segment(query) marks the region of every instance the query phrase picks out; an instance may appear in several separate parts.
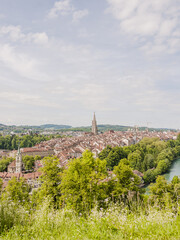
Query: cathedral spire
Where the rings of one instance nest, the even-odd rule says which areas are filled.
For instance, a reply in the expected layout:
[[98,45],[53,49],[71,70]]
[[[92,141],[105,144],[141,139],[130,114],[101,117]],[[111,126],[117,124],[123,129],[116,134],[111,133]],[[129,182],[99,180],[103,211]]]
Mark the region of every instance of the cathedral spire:
[[98,132],[96,120],[95,112],[94,111],[94,115],[92,123],[92,134],[93,132],[96,136],[98,133]]

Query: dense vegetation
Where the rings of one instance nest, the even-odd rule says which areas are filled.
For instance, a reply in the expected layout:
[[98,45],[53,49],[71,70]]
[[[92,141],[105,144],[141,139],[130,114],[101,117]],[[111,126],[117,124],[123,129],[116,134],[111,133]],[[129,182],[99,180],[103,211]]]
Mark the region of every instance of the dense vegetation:
[[63,136],[57,135],[52,135],[48,136],[32,134],[33,135],[25,135],[20,137],[16,135],[8,135],[4,137],[0,135],[0,149],[12,150],[16,150],[18,149],[18,145],[19,143],[21,148],[27,147],[31,147],[35,145],[41,143],[39,142],[50,140],[52,138],[59,138]]
[[0,124],[0,131],[10,132],[14,131],[12,132],[19,133],[24,133],[28,131],[30,128],[33,132],[37,131],[40,132],[44,130],[58,130],[71,128],[71,126],[67,125],[50,124],[46,124],[37,126],[19,125],[21,126],[12,125],[8,125]]
[[[80,159],[71,159],[68,164],[68,168],[62,168],[59,163],[59,159],[55,157],[45,157],[43,160],[42,174],[40,178],[41,186],[37,189],[32,190],[23,178],[17,179],[14,177],[8,183],[6,188],[2,189],[2,182],[0,178],[0,239],[100,239],[158,239],[180,239],[180,178],[175,176],[171,182],[167,182],[163,176],[158,176],[155,183],[150,185],[150,191],[149,195],[145,195],[143,190],[140,186],[141,182],[141,178],[134,174],[133,169],[137,169],[143,172],[145,177],[149,170],[156,172],[157,170],[157,175],[166,170],[164,162],[168,165],[179,155],[180,143],[180,135],[177,140],[165,142],[159,140],[155,138],[151,139],[145,139],[139,143],[130,147],[118,148],[120,147],[112,148],[109,146],[100,153],[99,158],[95,159],[90,151],[85,151]],[[35,159],[28,156],[22,160],[28,168]]]
[[[85,151],[81,159],[74,159],[69,162],[68,168],[64,169],[60,167],[59,160],[55,157],[47,157],[43,159],[42,175],[40,179],[41,183],[41,187],[29,194],[31,190],[29,186],[23,178],[17,179],[12,177],[5,189],[1,191],[0,214],[0,239],[100,239],[180,239],[180,211],[179,207],[180,199],[180,178],[174,177],[172,181],[168,183],[162,175],[158,177],[155,184],[150,185],[150,196],[144,195],[142,190],[139,186],[140,182],[140,178],[134,174],[132,169],[128,163],[124,160],[119,162],[118,166],[114,167],[113,173],[109,175],[106,165],[106,160],[94,159],[91,152]],[[0,180],[0,189],[2,185]]]
[[108,169],[111,170],[121,162],[125,163],[135,170],[135,169],[143,173],[144,173],[144,179],[145,183],[148,183],[154,181],[158,175],[165,173],[169,168],[173,160],[180,156],[180,136],[179,134],[177,140],[170,140],[166,142],[164,141],[160,141],[159,138],[145,138],[137,144],[125,147],[115,147],[107,146],[99,155],[100,160],[106,160]]
[[16,160],[14,158],[10,157],[4,157],[0,159],[0,172],[8,171],[7,170],[7,168],[10,163],[14,160]]
[[[41,157],[37,155],[38,156],[34,156],[36,157],[26,155],[26,157],[25,155],[22,159],[25,172],[26,171],[28,170],[33,171],[35,162],[37,160],[41,160]],[[11,162],[15,160],[15,158],[9,157],[4,157],[0,159],[0,172],[4,172],[7,171],[8,166]]]

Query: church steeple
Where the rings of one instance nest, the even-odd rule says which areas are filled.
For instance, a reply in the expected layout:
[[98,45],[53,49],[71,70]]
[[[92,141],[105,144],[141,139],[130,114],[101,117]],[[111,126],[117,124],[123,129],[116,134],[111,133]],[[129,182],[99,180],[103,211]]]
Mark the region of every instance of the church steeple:
[[18,146],[18,149],[16,157],[16,173],[21,173],[22,171],[22,157],[20,149],[20,146]]
[[93,132],[96,136],[98,133],[98,131],[97,126],[95,112],[94,115],[92,123],[92,134]]

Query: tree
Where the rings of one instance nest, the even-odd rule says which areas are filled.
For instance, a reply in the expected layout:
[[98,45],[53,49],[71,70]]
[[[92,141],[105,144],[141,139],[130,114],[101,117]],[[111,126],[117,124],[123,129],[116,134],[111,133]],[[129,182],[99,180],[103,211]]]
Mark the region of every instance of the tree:
[[143,162],[143,170],[145,171],[154,167],[154,158],[152,154],[146,154]]
[[168,190],[168,185],[167,181],[164,176],[158,176],[156,180],[156,183],[150,185],[150,193],[158,197],[159,198],[163,198],[163,194],[167,192]]
[[170,163],[168,159],[167,158],[163,160],[160,160],[157,166],[156,170],[158,174],[161,174],[166,172],[170,166]]
[[154,181],[156,178],[156,172],[152,169],[148,169],[144,174],[143,178],[145,182],[145,183],[149,183]]
[[180,134],[179,135],[178,133],[177,140],[180,145]]
[[42,157],[38,155],[37,154],[34,158],[35,161],[43,159],[42,158]]
[[118,165],[120,160],[127,157],[127,155],[124,151],[122,147],[114,147],[109,153],[107,157],[105,158],[107,162],[107,167],[110,171],[111,170],[115,167],[113,166],[117,166]]
[[169,148],[163,150],[158,154],[157,161],[156,159],[157,165],[159,161],[167,159],[171,162],[173,161],[173,154],[171,149]]
[[18,179],[15,177],[13,177],[8,183],[5,189],[2,194],[2,199],[5,200],[11,200],[22,205],[28,204],[26,203],[29,202],[29,198],[30,186],[27,184],[25,179],[21,177],[22,178]]
[[103,160],[109,156],[107,155],[111,152],[112,148],[110,145],[107,145],[106,148],[105,148],[100,152],[98,156],[99,158],[99,159]]
[[15,159],[11,157],[7,158],[3,157],[4,158],[0,159],[0,172],[8,171],[7,170],[7,168],[10,163]]
[[178,204],[180,201],[180,177],[176,176],[174,176],[170,184],[170,190],[172,198],[173,201]]
[[139,185],[141,181],[139,177],[135,174],[134,174],[132,169],[131,167],[120,162],[119,165],[114,168],[114,172],[116,176],[114,180],[114,189],[112,193],[114,198],[119,199],[119,198],[123,198],[126,199],[128,195],[129,192],[136,192],[136,193],[140,191]]
[[81,159],[73,159],[69,162],[67,170],[66,168],[62,174],[61,189],[62,196],[61,199],[61,203],[70,206],[78,212],[88,212],[94,207],[96,203],[101,204],[107,196],[106,193],[107,183],[103,181],[107,176],[106,164],[106,160],[101,160],[97,158],[95,159],[90,151],[86,150],[83,154]]
[[180,198],[180,178],[176,176],[173,179],[170,183],[168,183],[164,176],[158,176],[156,182],[156,183],[150,185],[150,198],[153,204],[156,204],[160,206],[160,208],[162,208],[166,206],[173,208],[173,210],[178,210],[179,206]]
[[34,166],[35,160],[33,156],[29,156],[28,155],[24,156],[22,160],[24,164],[25,170],[32,170]]
[[59,202],[59,198],[61,194],[60,192],[60,188],[61,176],[62,169],[60,165],[59,160],[57,157],[46,157],[42,160],[43,162],[43,167],[40,169],[42,173],[42,175],[40,178],[40,180],[42,184],[39,190],[38,191],[38,201],[40,202],[44,200],[42,199],[49,197],[54,205],[54,206],[58,207]]
[[128,159],[130,163],[130,166],[134,169],[138,169],[136,170],[142,171],[142,160],[140,152],[137,150],[134,152],[129,154]]

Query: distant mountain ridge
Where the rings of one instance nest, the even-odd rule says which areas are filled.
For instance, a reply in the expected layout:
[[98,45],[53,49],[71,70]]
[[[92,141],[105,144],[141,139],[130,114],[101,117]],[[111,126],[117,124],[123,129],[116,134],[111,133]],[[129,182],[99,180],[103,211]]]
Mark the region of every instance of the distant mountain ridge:
[[[70,131],[85,131],[90,132],[91,130],[91,126],[72,127],[73,126],[61,124],[50,124],[36,125],[38,126],[32,125],[22,125],[18,126],[14,125],[10,125],[0,124],[0,131],[8,131],[21,132],[25,131],[29,129],[40,131],[47,130],[51,130]],[[99,132],[103,132],[111,130],[118,131],[126,131],[133,128],[132,126],[115,125],[107,124],[99,124],[98,126],[97,124],[98,130]],[[149,128],[149,130],[162,131],[172,130],[174,131],[176,129],[164,128]],[[139,130],[144,130],[147,128],[145,127],[139,127]]]
[[49,129],[53,130],[68,129],[72,128],[73,127],[69,125],[65,125],[51,124],[46,124],[34,126],[28,125],[22,125],[18,126],[14,125],[8,125],[0,124],[0,129],[1,131],[5,130],[10,131],[14,131],[14,130],[18,131],[31,129],[36,130],[36,129],[39,130],[45,130]]
[[61,129],[68,129],[73,127],[69,125],[64,125],[50,124],[43,124],[45,125],[41,125],[38,127],[45,129],[58,129],[56,130]]

